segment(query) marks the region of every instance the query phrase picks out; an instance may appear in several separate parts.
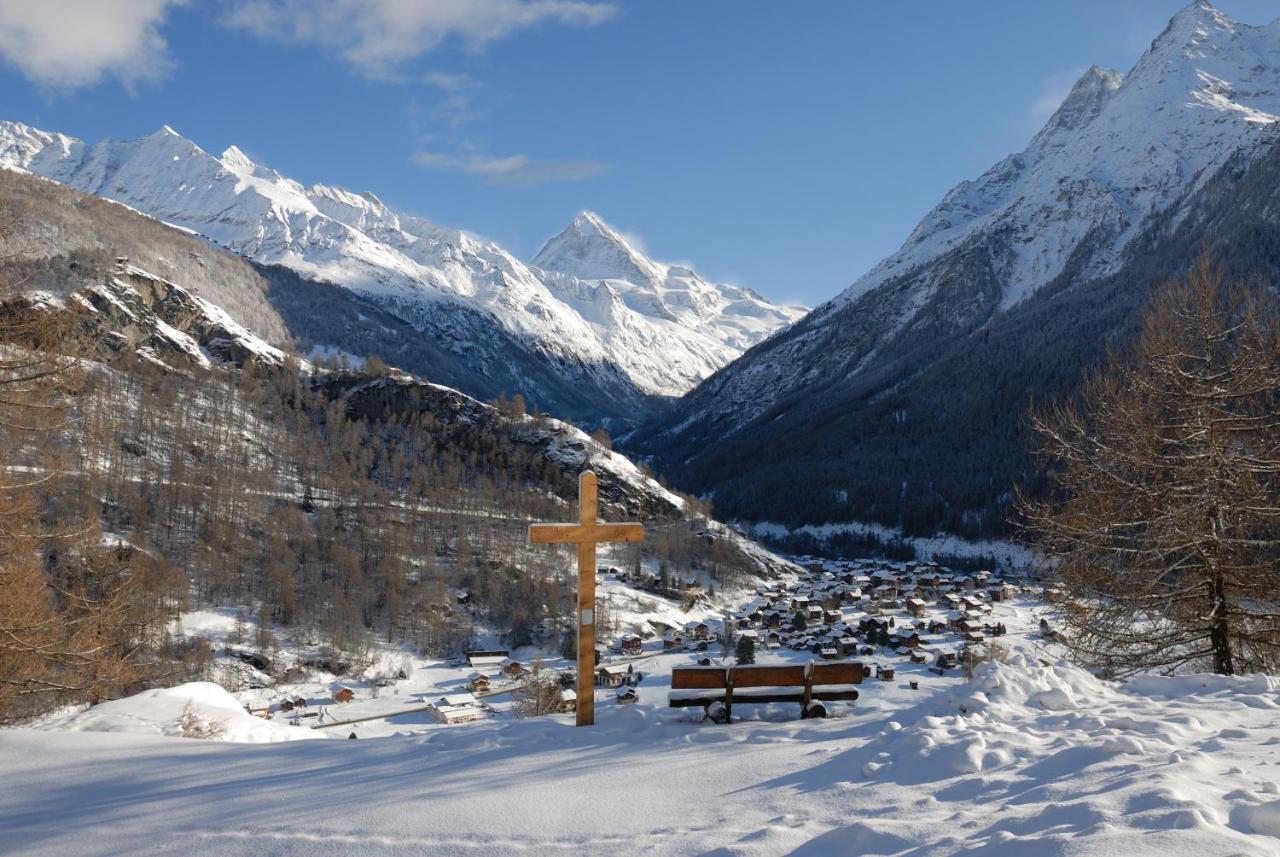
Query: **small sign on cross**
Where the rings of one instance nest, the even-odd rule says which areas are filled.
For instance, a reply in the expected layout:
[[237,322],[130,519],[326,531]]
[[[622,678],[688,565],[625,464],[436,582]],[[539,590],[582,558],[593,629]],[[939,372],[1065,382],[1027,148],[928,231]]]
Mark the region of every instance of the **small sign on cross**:
[[579,480],[579,520],[577,524],[534,524],[530,526],[530,544],[576,544],[578,548],[578,566],[579,574],[578,597],[576,703],[576,726],[594,725],[595,625],[594,621],[595,597],[596,547],[599,542],[640,542],[643,538],[643,525],[638,523],[604,524],[598,521],[598,493],[597,478],[594,472],[587,470],[581,473]]

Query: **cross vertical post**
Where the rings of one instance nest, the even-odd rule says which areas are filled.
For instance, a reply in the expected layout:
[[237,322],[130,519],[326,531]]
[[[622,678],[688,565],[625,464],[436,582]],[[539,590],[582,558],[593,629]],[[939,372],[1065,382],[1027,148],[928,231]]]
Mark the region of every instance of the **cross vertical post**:
[[643,538],[643,527],[640,523],[604,524],[598,523],[598,487],[595,473],[587,469],[580,474],[578,523],[573,525],[537,524],[530,525],[530,543],[535,544],[577,544],[579,580],[578,584],[577,637],[576,726],[594,725],[595,620],[595,593],[596,545],[600,542],[640,542]]
[[[578,587],[577,659],[576,694],[576,725],[581,726],[594,725],[595,632],[596,542],[582,542],[577,545],[579,578]],[[579,522],[583,527],[596,524],[598,509],[597,480],[593,472],[584,470],[579,479]]]

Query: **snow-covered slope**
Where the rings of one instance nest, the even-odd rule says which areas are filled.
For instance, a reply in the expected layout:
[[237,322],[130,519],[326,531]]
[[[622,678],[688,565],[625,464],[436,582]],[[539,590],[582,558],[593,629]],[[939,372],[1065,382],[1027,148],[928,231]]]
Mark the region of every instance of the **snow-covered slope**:
[[[744,857],[860,855],[1030,857],[1274,856],[1280,848],[1280,799],[1276,680],[1265,676],[1149,678],[1118,686],[1063,664],[1044,666],[1019,654],[1006,664],[984,664],[973,681],[949,693],[907,689],[904,682],[868,682],[847,717],[824,720],[746,720],[718,727],[664,707],[663,677],[646,674],[637,705],[601,704],[595,727],[575,730],[568,715],[439,727],[403,737],[242,745],[151,735],[31,729],[0,730],[0,749],[10,775],[0,782],[0,817],[7,819],[5,854],[47,857],[171,853],[389,857],[414,854],[740,855]],[[895,707],[878,702],[891,694],[905,701]]]
[[[85,192],[117,200],[168,223],[191,230],[259,262],[280,264],[357,291],[421,330],[437,330],[453,305],[487,313],[545,358],[605,376],[604,385],[628,384],[649,395],[676,396],[803,311],[776,307],[745,290],[707,284],[691,271],[641,261],[644,276],[653,275],[659,282],[581,281],[565,272],[546,274],[521,262],[497,244],[390,209],[375,196],[319,184],[307,187],[255,162],[235,146],[215,157],[167,126],[149,136],[129,141],[105,140],[93,145],[12,122],[0,122],[0,164],[37,173]],[[636,289],[654,294],[654,300],[626,299]],[[614,234],[592,215],[607,236]]]

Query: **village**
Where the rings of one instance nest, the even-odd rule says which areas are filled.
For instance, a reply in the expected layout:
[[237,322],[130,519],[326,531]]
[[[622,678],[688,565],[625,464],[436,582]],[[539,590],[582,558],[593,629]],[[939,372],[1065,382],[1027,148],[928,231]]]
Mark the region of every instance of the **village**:
[[[1040,588],[1028,580],[990,571],[956,571],[925,561],[829,560],[801,557],[793,574],[759,583],[754,590],[708,598],[693,581],[685,581],[685,598],[671,599],[651,594],[642,575],[606,566],[600,572],[599,610],[613,613],[618,632],[596,644],[594,682],[598,710],[641,703],[678,720],[724,719],[719,709],[726,700],[722,682],[697,679],[695,690],[677,687],[692,668],[724,673],[750,665],[765,667],[856,664],[861,673],[841,673],[842,694],[834,688],[812,688],[801,698],[802,673],[795,673],[795,693],[784,692],[777,677],[759,677],[767,685],[749,692],[739,680],[734,718],[785,720],[806,716],[847,716],[859,706],[880,709],[909,703],[910,694],[953,686],[963,680],[977,662],[1027,650],[1046,660],[1058,658]],[[523,716],[520,695],[532,682],[554,680],[559,686],[558,714],[573,714],[576,703],[574,662],[534,645],[511,650],[495,644],[447,661],[388,656],[359,677],[326,678],[323,672],[295,682],[263,683],[236,693],[250,713],[334,738],[372,737]],[[810,710],[810,697],[825,702]]]

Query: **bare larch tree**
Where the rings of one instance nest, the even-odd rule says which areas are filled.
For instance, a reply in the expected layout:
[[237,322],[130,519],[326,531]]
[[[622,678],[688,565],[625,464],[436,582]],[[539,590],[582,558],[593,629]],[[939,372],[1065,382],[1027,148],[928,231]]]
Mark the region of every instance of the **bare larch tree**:
[[1211,669],[1220,675],[1280,668],[1280,329],[1275,298],[1267,289],[1226,281],[1220,269],[1203,258],[1184,278],[1155,290],[1134,348],[1111,356],[1102,370],[1088,377],[1077,399],[1032,411],[1031,423],[1042,442],[1040,454],[1052,487],[1047,499],[1022,499],[1023,524],[1046,557],[1046,573],[1055,583],[1064,607],[1064,638],[1077,659],[1106,675],[1121,676],[1145,670]]

